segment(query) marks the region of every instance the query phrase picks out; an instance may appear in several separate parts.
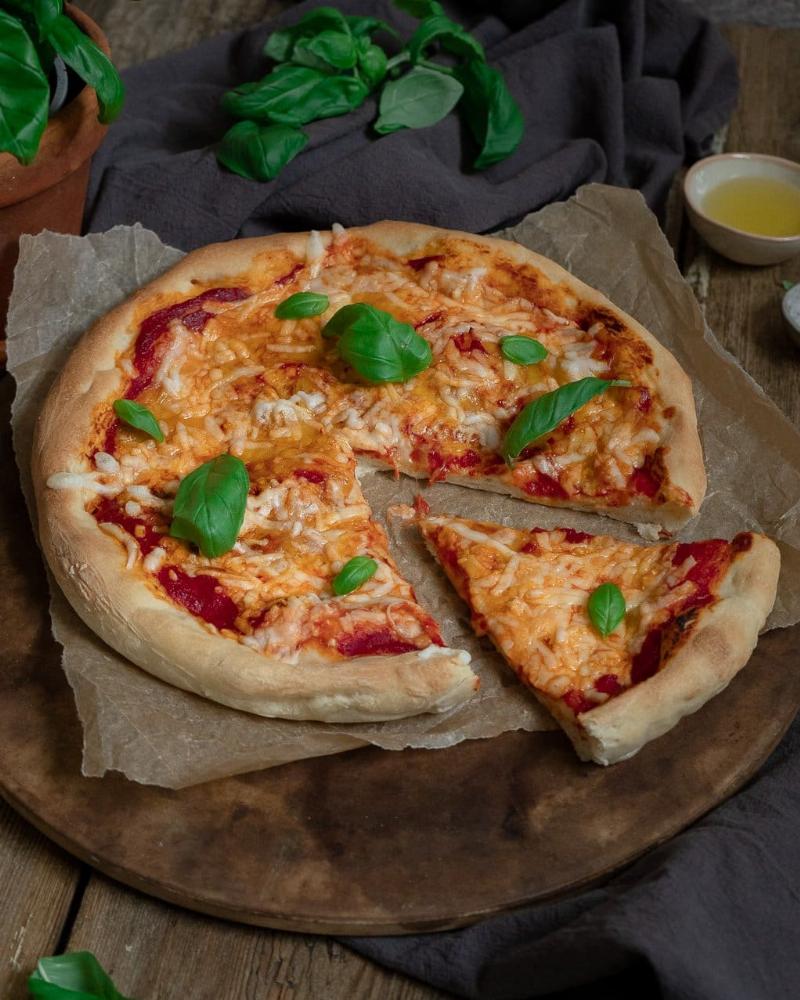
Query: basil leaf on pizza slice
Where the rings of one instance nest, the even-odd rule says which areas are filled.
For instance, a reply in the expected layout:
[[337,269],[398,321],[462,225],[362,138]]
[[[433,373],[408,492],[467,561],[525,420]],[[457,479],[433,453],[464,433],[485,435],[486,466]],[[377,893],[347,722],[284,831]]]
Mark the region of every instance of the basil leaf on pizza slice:
[[418,524],[426,543],[469,608],[477,631],[487,634],[519,678],[550,711],[568,735],[581,758],[606,765],[628,758],[719,692],[747,662],[774,602],[780,562],[777,546],[765,536],[745,531],[734,538],[643,546],[567,528],[522,530],[455,517],[422,515]]
[[174,502],[170,536],[194,543],[204,555],[210,558],[222,555],[233,548],[244,519],[250,482],[246,466],[242,460],[230,454],[223,454],[203,464],[181,480]]
[[368,304],[356,303],[339,309],[323,329],[323,337],[335,337],[339,353],[343,360],[367,381],[376,383],[393,382],[406,382],[429,367],[432,361],[431,345],[410,326],[397,320],[390,314]]

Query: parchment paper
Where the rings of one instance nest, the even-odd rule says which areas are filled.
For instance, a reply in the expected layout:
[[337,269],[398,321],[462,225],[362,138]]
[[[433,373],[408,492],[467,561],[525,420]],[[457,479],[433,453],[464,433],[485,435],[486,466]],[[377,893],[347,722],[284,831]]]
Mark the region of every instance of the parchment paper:
[[[330,725],[266,720],[222,707],[159,682],[120,657],[85,627],[53,585],[51,609],[54,635],[64,648],[63,662],[84,728],[83,773],[93,777],[117,769],[133,780],[175,788],[299,759],[333,753],[370,743],[390,750],[408,747],[442,748],[469,738],[487,738],[512,729],[551,729],[552,724],[485,641],[476,640],[467,623],[464,609],[410,528],[388,525],[394,554],[422,601],[440,621],[447,644],[469,650],[483,686],[471,703],[444,715],[368,725]],[[742,529],[764,530],[780,542],[784,561],[777,604],[767,627],[785,626],[800,620],[800,434],[713,337],[658,225],[638,192],[590,184],[568,202],[549,206],[502,234],[558,261],[635,316],[672,350],[692,377],[709,474],[709,492],[700,514],[680,537],[729,536]],[[180,251],[164,246],[155,234],[135,225],[81,238],[48,233],[23,238],[8,321],[9,368],[18,382],[13,414],[15,448],[26,498],[32,510],[29,461],[33,423],[48,387],[78,337],[93,320],[182,257]],[[552,511],[525,503],[444,483],[424,490],[433,508],[522,527],[568,525],[636,540],[636,529],[595,515]],[[391,502],[411,502],[421,484],[374,471],[362,480],[367,499],[379,517]]]

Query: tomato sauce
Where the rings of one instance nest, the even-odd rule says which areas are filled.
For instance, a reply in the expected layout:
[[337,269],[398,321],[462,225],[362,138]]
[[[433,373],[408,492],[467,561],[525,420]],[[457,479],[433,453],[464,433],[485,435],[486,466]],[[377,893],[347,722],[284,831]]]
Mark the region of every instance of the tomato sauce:
[[238,614],[238,608],[231,598],[223,591],[215,577],[208,575],[191,576],[175,565],[164,565],[158,573],[157,577],[159,582],[170,597],[193,614],[219,629],[235,630],[235,621]]

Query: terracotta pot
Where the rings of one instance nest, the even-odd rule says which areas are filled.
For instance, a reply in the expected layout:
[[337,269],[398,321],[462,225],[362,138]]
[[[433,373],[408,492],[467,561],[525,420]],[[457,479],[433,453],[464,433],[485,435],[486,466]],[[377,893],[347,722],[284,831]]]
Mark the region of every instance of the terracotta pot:
[[[45,129],[37,156],[29,166],[22,166],[10,153],[0,153],[0,336],[4,337],[6,312],[18,253],[19,235],[35,234],[45,229],[63,233],[79,234],[81,226],[92,156],[102,140],[107,127],[98,122],[98,106],[94,89],[85,88],[52,118]],[[65,11],[106,53],[111,54],[106,37],[94,21],[71,4],[65,4]],[[4,356],[4,344],[0,344]]]

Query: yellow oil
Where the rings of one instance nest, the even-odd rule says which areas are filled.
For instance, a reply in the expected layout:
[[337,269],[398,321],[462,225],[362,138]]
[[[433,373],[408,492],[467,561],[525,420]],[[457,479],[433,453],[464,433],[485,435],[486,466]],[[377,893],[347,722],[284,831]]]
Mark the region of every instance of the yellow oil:
[[776,179],[759,177],[738,177],[721,183],[706,193],[702,203],[703,211],[712,219],[723,224],[751,233],[770,236],[800,236],[800,188]]

